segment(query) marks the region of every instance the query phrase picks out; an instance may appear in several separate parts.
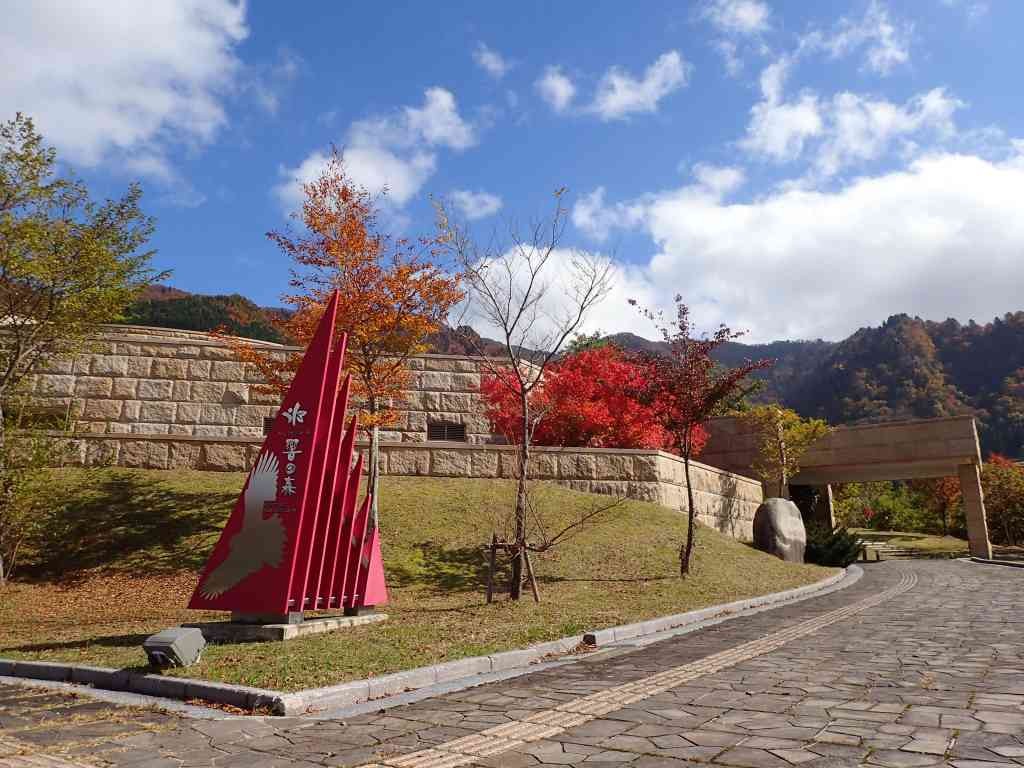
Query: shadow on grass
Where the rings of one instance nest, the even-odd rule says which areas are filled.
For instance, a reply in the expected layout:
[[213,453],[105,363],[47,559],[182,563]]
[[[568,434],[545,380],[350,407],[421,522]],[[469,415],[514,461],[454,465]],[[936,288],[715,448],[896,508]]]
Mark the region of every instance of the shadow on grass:
[[422,542],[413,546],[413,552],[400,561],[388,563],[389,583],[395,587],[424,586],[439,592],[461,592],[481,590],[486,584],[488,566],[486,551],[481,547],[448,548],[433,542]]
[[45,534],[20,570],[22,579],[73,582],[80,573],[101,566],[112,572],[131,572],[139,576],[200,569],[224,523],[236,496],[235,492],[170,490],[160,481],[130,471],[88,475],[91,485],[69,489],[66,498],[56,499]]
[[102,636],[75,640],[28,643],[30,644],[6,646],[8,650],[27,653],[81,649],[91,646],[96,646],[112,648],[118,648],[141,647],[142,643],[150,635],[144,634],[127,634],[121,635]]

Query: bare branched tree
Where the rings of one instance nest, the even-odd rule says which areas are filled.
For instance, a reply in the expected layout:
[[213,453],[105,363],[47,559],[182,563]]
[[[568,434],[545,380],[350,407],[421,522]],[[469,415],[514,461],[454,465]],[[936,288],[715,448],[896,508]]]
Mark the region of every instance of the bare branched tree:
[[556,190],[553,214],[523,229],[511,222],[504,237],[495,233],[483,247],[473,238],[466,227],[453,221],[444,202],[435,202],[441,239],[463,275],[463,286],[467,294],[463,316],[498,333],[504,350],[504,360],[496,361],[484,355],[475,338],[465,337],[474,352],[482,356],[484,368],[516,393],[520,409],[520,427],[516,436],[518,477],[510,552],[512,559],[511,599],[521,598],[530,512],[529,487],[531,438],[544,413],[532,407],[531,395],[541,384],[548,365],[557,358],[567,341],[580,329],[589,311],[609,294],[612,281],[612,261],[606,257],[561,245],[568,214],[563,189]]

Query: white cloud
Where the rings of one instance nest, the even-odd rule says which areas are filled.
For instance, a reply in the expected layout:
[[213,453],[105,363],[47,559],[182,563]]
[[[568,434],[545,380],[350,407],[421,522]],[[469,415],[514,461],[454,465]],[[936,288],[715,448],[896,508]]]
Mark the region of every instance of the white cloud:
[[740,36],[749,36],[761,34],[769,30],[770,9],[765,3],[758,0],[711,0],[702,11],[702,16],[707,19],[720,31],[726,34]]
[[[651,237],[657,249],[647,262],[633,269],[630,286],[650,305],[669,308],[673,293],[682,292],[701,327],[712,328],[720,322],[751,331],[750,340],[785,338],[842,338],[863,325],[877,324],[896,311],[932,318],[984,319],[1019,306],[1024,280],[1019,264],[1024,248],[1024,219],[1019,214],[1019,201],[1024,195],[1024,145],[1000,162],[955,153],[926,154],[901,170],[857,179],[829,193],[788,188],[748,203],[729,203],[699,183],[620,204],[642,210],[640,227]],[[651,328],[641,325],[629,311],[607,303],[600,312],[605,330],[630,330],[651,336]]]
[[575,227],[597,241],[602,242],[608,238],[612,230],[617,228],[624,229],[635,227],[642,221],[643,207],[639,203],[627,204],[620,203],[610,207],[605,204],[605,187],[598,187],[593,192],[578,199],[572,208],[571,219]]
[[41,0],[29,3],[13,3],[4,8],[0,36],[0,102],[6,115],[21,111],[33,116],[41,133],[75,164],[93,167],[109,159],[134,159],[138,168],[150,167],[160,178],[170,171],[165,157],[169,147],[180,143],[197,144],[211,141],[228,120],[221,102],[243,69],[234,49],[247,35],[244,4],[223,0],[190,0],[174,3],[116,3],[105,0],[84,0],[72,3]]
[[708,0],[698,12],[700,17],[710,23],[717,35],[710,44],[721,54],[728,75],[737,76],[743,71],[744,61],[741,51],[752,48],[762,53],[767,49],[761,37],[771,29],[770,18],[771,12],[767,4],[759,0]]
[[501,209],[503,202],[499,196],[483,191],[455,190],[450,193],[450,197],[454,205],[464,218],[471,221],[491,216]]
[[843,168],[857,162],[875,159],[883,155],[895,140],[928,131],[941,140],[949,138],[957,133],[953,119],[954,111],[963,106],[962,102],[947,95],[944,89],[937,88],[915,97],[903,105],[846,92],[834,96],[829,112],[829,138],[823,143],[816,160],[817,170],[824,176],[833,175]]
[[496,79],[501,79],[510,70],[512,65],[505,58],[482,42],[479,42],[473,53],[473,57],[476,64],[484,70],[487,74]]
[[909,23],[894,22],[890,17],[888,10],[879,0],[871,0],[863,17],[859,19],[843,17],[838,21],[831,32],[812,31],[802,38],[800,48],[804,50],[824,50],[834,58],[839,58],[864,48],[864,66],[879,75],[887,75],[896,67],[909,62],[911,41],[913,36],[913,25]]
[[790,162],[800,157],[809,143],[818,141],[815,170],[818,176],[826,178],[849,166],[881,157],[900,139],[903,147],[912,155],[917,143],[912,139],[926,133],[938,140],[950,139],[957,134],[953,116],[964,104],[939,87],[918,95],[901,105],[879,98],[847,92],[836,94],[828,101],[822,101],[814,91],[804,90],[794,99],[786,100],[785,83],[794,60],[784,57],[764,68],[760,80],[762,100],[753,106],[745,137],[738,144],[752,155],[777,162]]
[[638,79],[619,67],[611,67],[600,80],[591,109],[605,121],[625,118],[634,113],[648,113],[655,112],[661,99],[686,85],[692,66],[675,50],[663,54],[645,70],[643,77]]
[[[460,117],[454,95],[443,88],[434,87],[426,90],[422,107],[405,107],[390,116],[378,116],[356,121],[349,128],[343,145],[346,168],[352,179],[374,193],[388,189],[388,199],[393,206],[401,207],[416,195],[437,169],[437,147],[463,150],[476,144],[478,140],[475,127]],[[273,190],[288,212],[297,209],[303,199],[302,184],[317,178],[328,158],[322,151],[312,153],[295,168],[281,168],[282,182]]]
[[556,112],[561,113],[567,111],[575,96],[576,88],[571,79],[563,73],[560,67],[554,66],[548,66],[542,77],[536,81],[535,86],[543,100]]

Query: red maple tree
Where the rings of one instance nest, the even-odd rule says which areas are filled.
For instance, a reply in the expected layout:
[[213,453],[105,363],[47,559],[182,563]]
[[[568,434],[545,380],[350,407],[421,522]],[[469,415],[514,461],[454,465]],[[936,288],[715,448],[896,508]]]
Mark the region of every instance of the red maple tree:
[[[573,353],[550,365],[540,386],[532,393],[531,408],[542,415],[533,433],[532,442],[538,445],[613,448],[644,448],[673,450],[675,446],[671,435],[658,423],[651,407],[640,402],[637,395],[647,375],[645,366],[612,344]],[[508,370],[483,377],[481,388],[493,428],[514,444],[521,438],[520,396],[514,375]],[[703,445],[706,433],[701,430],[694,436],[695,452]]]
[[688,499],[688,530],[686,540],[680,547],[680,576],[689,574],[694,541],[696,513],[690,471],[690,461],[702,447],[706,422],[732,400],[743,395],[743,381],[754,371],[772,365],[772,360],[747,361],[732,369],[716,364],[713,354],[722,345],[743,335],[721,324],[712,336],[697,337],[687,306],[677,294],[675,321],[666,322],[662,314],[641,308],[642,314],[654,323],[668,347],[666,352],[637,353],[646,370],[646,379],[641,383],[637,394],[639,401],[650,408],[657,423],[671,437],[673,450],[683,457]]

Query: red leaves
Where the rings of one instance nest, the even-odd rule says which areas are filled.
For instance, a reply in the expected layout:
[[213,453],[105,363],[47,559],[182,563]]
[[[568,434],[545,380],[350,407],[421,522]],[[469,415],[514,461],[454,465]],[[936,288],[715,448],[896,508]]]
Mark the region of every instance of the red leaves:
[[[534,431],[532,442],[539,445],[618,448],[670,448],[672,443],[669,436],[657,422],[650,407],[641,404],[637,397],[646,377],[645,367],[612,345],[576,353],[550,365],[541,386],[532,395],[531,410],[542,416]],[[521,431],[518,384],[510,370],[506,375],[484,377],[481,387],[494,428],[513,442],[519,442]]]

